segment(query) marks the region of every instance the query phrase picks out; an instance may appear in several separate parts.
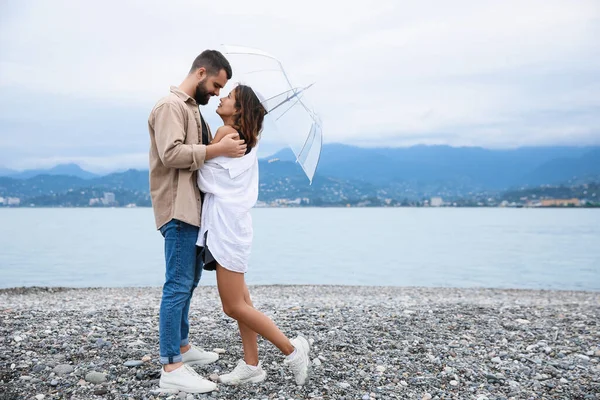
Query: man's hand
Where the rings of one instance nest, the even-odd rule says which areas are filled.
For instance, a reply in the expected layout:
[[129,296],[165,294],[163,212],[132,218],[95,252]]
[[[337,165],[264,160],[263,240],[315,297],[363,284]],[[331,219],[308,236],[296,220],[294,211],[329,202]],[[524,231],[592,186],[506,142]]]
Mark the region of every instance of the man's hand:
[[238,133],[231,133],[224,136],[216,145],[221,147],[221,155],[228,157],[235,158],[244,156],[246,152],[247,146],[244,140],[240,140]]

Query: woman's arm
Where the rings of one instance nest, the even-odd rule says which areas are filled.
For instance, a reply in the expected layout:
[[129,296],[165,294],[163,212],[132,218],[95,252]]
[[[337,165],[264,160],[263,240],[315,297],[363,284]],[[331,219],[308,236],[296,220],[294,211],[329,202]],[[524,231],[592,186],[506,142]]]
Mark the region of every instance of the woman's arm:
[[[212,141],[211,140],[211,144],[215,144],[219,142],[227,135],[233,133],[238,133],[235,129],[230,126],[225,125],[218,128]],[[236,139],[239,139],[239,133],[237,137]]]

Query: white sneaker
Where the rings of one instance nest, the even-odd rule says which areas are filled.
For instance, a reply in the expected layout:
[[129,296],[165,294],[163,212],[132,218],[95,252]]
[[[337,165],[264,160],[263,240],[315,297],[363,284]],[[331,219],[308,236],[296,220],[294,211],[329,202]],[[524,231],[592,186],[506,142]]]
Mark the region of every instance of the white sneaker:
[[191,348],[186,352],[182,354],[182,362],[187,365],[193,366],[194,365],[205,365],[217,361],[219,357],[218,353],[206,351],[202,349],[191,344]]
[[219,382],[229,385],[235,385],[247,383],[259,383],[266,379],[266,372],[262,369],[262,365],[261,361],[256,367],[246,364],[243,359],[238,361],[237,365],[232,372],[225,374],[219,376]]
[[288,365],[294,375],[295,379],[297,385],[304,385],[308,375],[310,363],[309,354],[310,350],[310,346],[307,340],[301,336],[299,336],[291,340],[292,345],[296,348],[296,352],[293,356],[289,356],[284,360],[284,364]]
[[198,375],[189,365],[184,365],[170,372],[166,372],[163,367],[159,383],[159,387],[163,389],[174,389],[188,393],[206,393],[215,390],[217,386],[215,383],[205,379]]

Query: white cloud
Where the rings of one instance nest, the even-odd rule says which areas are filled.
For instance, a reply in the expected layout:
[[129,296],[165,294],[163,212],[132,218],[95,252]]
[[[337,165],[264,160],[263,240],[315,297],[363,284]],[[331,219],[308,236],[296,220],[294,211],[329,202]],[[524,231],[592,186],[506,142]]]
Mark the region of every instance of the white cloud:
[[[596,1],[443,1],[373,2],[311,1],[296,2],[235,0],[224,3],[197,1],[107,1],[103,2],[41,1],[20,2],[15,0],[0,5],[0,103],[10,102],[7,93],[18,91],[34,95],[38,102],[25,117],[51,126],[57,120],[81,123],[81,118],[70,117],[71,105],[90,101],[134,111],[131,121],[120,115],[129,130],[139,124],[135,153],[147,145],[146,120],[141,118],[171,84],[178,84],[184,77],[194,57],[205,48],[216,48],[221,42],[262,48],[278,56],[298,84],[316,81],[310,96],[324,121],[325,142],[357,143],[363,145],[405,145],[417,143],[513,147],[523,145],[600,143],[600,45],[600,4]],[[42,156],[13,144],[10,157],[23,160]],[[14,135],[5,121],[14,118],[14,112],[0,111],[0,136]],[[62,110],[46,113],[43,102],[56,98],[69,99]],[[125,132],[118,132],[108,120],[111,129],[103,139],[117,144]],[[85,134],[82,138],[82,156],[100,157],[86,152]],[[218,124],[212,113],[214,103],[205,111],[213,124]],[[60,142],[61,132],[54,130],[52,141]],[[51,140],[34,131],[32,139]],[[0,159],[7,158],[4,144],[0,149]]]

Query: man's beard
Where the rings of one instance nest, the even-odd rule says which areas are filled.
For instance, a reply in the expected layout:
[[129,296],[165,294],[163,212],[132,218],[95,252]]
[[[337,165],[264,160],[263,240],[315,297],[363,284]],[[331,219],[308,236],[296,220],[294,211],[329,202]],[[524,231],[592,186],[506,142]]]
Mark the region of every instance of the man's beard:
[[202,105],[207,105],[211,96],[211,95],[206,88],[205,83],[206,82],[199,82],[196,88],[194,98],[197,104]]

